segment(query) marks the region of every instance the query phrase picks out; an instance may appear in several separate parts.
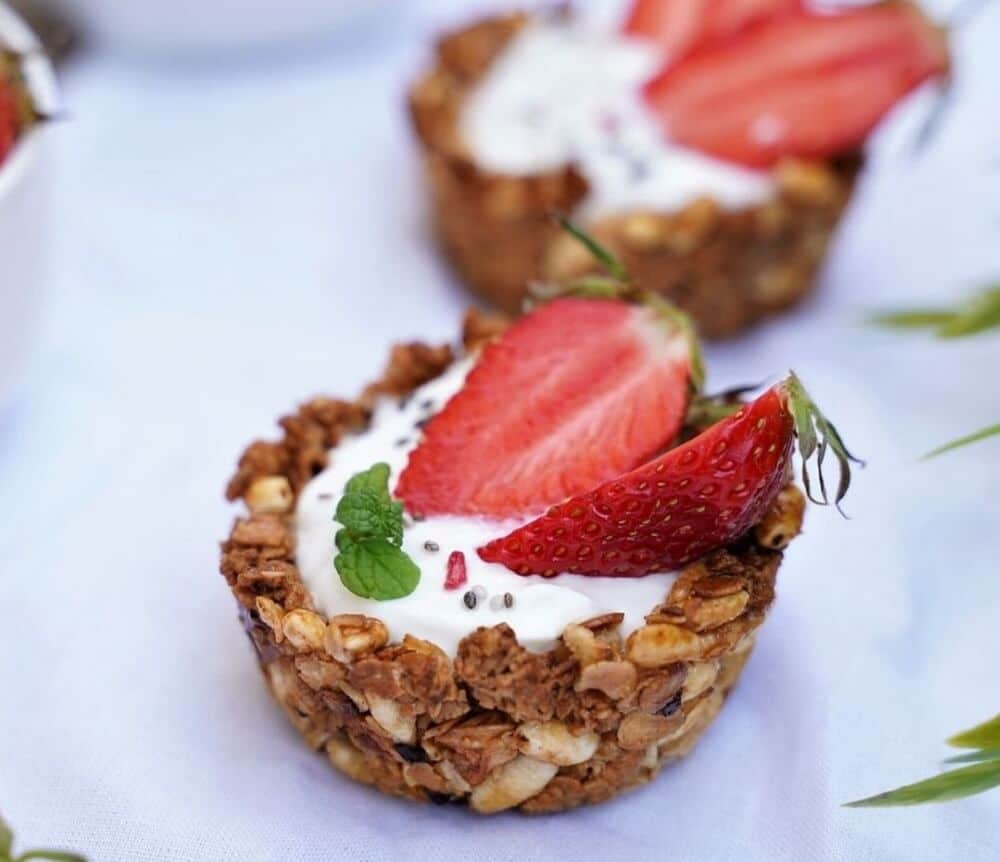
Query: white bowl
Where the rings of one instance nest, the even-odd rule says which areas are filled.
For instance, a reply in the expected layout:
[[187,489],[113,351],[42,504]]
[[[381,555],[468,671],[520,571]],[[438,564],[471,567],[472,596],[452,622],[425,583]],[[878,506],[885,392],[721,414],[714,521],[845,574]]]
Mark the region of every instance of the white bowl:
[[323,39],[354,25],[364,18],[392,14],[397,1],[391,4],[385,0],[59,0],[84,29],[104,42],[133,51],[159,53],[181,51],[219,52],[267,48]]
[[[17,141],[7,160],[0,165],[0,406],[9,399],[20,380],[30,345],[36,330],[43,297],[48,248],[49,136],[51,129],[43,124],[35,127]],[[21,18],[7,6],[0,2],[0,44],[26,56],[24,67],[28,87],[36,104],[43,114],[55,112],[57,95],[54,73],[36,38]]]

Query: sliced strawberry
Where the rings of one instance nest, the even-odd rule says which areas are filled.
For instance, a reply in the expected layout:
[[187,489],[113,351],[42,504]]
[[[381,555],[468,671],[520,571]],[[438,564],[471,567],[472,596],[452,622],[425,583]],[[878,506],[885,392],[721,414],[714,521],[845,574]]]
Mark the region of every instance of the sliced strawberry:
[[12,149],[20,131],[20,123],[18,102],[12,87],[0,77],[0,164],[4,161]]
[[645,96],[662,121],[664,132],[674,141],[716,156],[758,167],[768,167],[784,156],[828,157],[856,148],[888,110],[917,85],[949,68],[945,37],[915,7],[903,2],[889,2],[832,15],[798,12],[760,22],[726,44],[702,48],[646,85]]
[[[794,376],[691,440],[632,471],[593,490],[551,508],[545,515],[477,550],[483,561],[501,563],[517,573],[551,575],[563,572],[613,576],[635,576],[674,569],[740,537],[761,518],[788,479],[794,436],[798,433],[804,457],[831,448],[841,464],[842,485],[837,494],[837,502],[842,498],[849,475],[849,454],[834,429],[813,405]],[[823,442],[817,445],[817,428]]]
[[688,336],[659,306],[630,305],[621,301],[564,297],[551,302],[513,324],[499,340],[487,346],[461,389],[427,425],[422,443],[413,451],[394,491],[413,515],[478,514],[500,518],[536,513],[557,502],[587,491],[643,462],[667,445],[677,433],[686,410],[692,361]]
[[800,0],[635,0],[624,27],[626,34],[645,37],[659,43],[671,63],[700,46],[727,39],[755,22],[799,9],[801,5]]

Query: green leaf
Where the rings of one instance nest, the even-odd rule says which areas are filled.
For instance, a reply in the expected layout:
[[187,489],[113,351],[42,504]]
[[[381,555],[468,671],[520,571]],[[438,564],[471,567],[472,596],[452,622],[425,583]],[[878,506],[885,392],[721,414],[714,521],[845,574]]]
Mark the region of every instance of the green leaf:
[[402,506],[398,502],[394,502],[367,488],[349,491],[339,502],[335,514],[335,519],[357,537],[385,538],[398,546],[402,541],[403,526],[402,521]]
[[25,853],[18,857],[14,862],[28,862],[28,860],[50,860],[50,862],[87,862],[86,857],[76,854],[62,851],[50,850],[34,850]]
[[[838,463],[839,475],[838,487],[832,502],[838,509],[850,486],[852,463],[864,466],[864,462],[852,455],[835,426],[826,417],[811,398],[794,371],[790,373],[784,384],[788,399],[788,405],[792,415],[802,463],[801,473],[804,486],[809,499],[818,504],[827,505],[830,501],[823,472],[823,461],[827,451],[831,452]],[[808,463],[813,454],[817,454],[817,471],[820,482],[820,497],[813,496],[808,467]]]
[[561,227],[584,245],[591,254],[611,277],[622,282],[629,282],[630,278],[625,267],[610,250],[606,248],[590,235],[576,225],[568,218],[562,215],[555,215],[556,220]]
[[10,856],[12,852],[14,836],[13,831],[3,818],[0,815],[0,858]]
[[969,730],[960,733],[948,739],[948,744],[954,747],[965,748],[975,748],[982,749],[1000,747],[1000,713],[991,719]]
[[897,329],[932,329],[937,337],[947,339],[969,336],[1000,327],[1000,285],[990,285],[953,309],[920,309],[881,313],[873,316],[870,322],[880,326]]
[[347,550],[352,545],[356,543],[356,539],[353,538],[349,530],[342,528],[335,535],[335,543],[338,551],[343,552]]
[[990,761],[950,771],[929,779],[847,804],[847,807],[873,807],[914,805],[931,802],[941,802],[964,798],[1000,786],[1000,761]]
[[970,434],[949,442],[930,451],[923,456],[924,460],[929,459],[979,441],[995,436],[1000,435],[1000,424],[992,425]]
[[955,313],[951,311],[936,309],[924,309],[922,310],[915,310],[879,313],[871,316],[870,322],[875,325],[887,328],[900,329],[936,329],[954,319]]
[[335,557],[335,566],[345,587],[356,595],[381,601],[404,597],[414,591],[420,579],[420,570],[403,551],[383,539],[366,538],[352,543]]
[[367,470],[356,474],[346,483],[345,494],[354,492],[367,491],[374,493],[382,500],[387,501],[391,500],[388,488],[388,481],[390,474],[390,466],[384,462],[378,462]]
[[1000,748],[989,748],[985,749],[973,751],[946,759],[945,763],[951,764],[962,763],[970,763],[994,760],[1000,760]]
[[1000,326],[1000,286],[991,286],[973,297],[960,307],[952,319],[943,323],[938,329],[938,336],[947,339],[962,337],[979,333]]

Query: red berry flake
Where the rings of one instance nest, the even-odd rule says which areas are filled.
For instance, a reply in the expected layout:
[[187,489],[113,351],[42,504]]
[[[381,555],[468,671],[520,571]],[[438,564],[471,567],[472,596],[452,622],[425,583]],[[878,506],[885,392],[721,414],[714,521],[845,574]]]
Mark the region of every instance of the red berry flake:
[[467,582],[467,567],[464,553],[461,551],[453,551],[449,556],[447,563],[447,572],[444,587],[447,590],[456,590]]

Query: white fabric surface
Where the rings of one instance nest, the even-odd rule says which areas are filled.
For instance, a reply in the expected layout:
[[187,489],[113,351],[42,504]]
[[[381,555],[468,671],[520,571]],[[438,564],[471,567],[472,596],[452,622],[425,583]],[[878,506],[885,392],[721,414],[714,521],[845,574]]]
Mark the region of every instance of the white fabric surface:
[[176,69],[99,56],[80,62],[63,80],[73,119],[59,135],[53,286],[47,327],[23,398],[0,415],[0,537],[5,617],[0,631],[0,805],[24,843],[74,847],[96,860],[515,860],[578,859],[996,860],[1000,854],[1000,792],[945,806],[879,811],[843,810],[840,803],[934,773],[948,735],[999,710],[998,443],[925,464],[915,458],[929,446],[1000,417],[1000,338],[945,345],[869,332],[858,321],[871,306],[953,298],[1000,273],[997,88],[1000,81],[1000,5],[960,39],[956,106],[933,148],[917,160],[904,153],[917,105],[885,135],[814,298],[789,316],[731,344],[710,347],[711,383],[718,387],[797,369],[870,467],[859,474],[847,506],[851,521],[814,508],[781,573],[779,599],[739,690],[694,755],[652,785],[609,804],[553,818],[474,819],[459,809],[412,806],[355,786],[306,750],[267,696],[217,565],[217,545],[234,515],[220,491],[243,444],[272,431],[275,417],[314,392],[353,394],[373,374],[395,338],[451,339],[466,299],[426,244],[420,189],[400,103],[400,89],[423,55],[423,33],[451,10],[429,2],[354,48],[292,62]]

